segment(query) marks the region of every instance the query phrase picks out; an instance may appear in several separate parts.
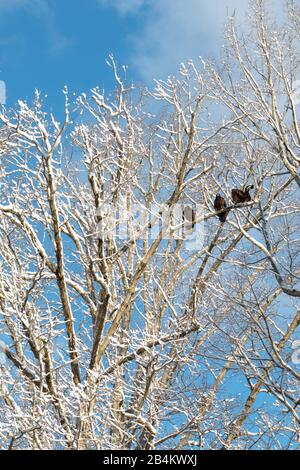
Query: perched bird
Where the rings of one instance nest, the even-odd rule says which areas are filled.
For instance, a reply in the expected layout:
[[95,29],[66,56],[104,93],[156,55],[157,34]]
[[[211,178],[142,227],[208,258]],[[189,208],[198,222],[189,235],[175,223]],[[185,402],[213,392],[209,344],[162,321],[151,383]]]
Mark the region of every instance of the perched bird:
[[254,188],[253,184],[252,185],[246,186],[243,190],[235,188],[232,189],[231,192],[232,199],[234,204],[242,203],[251,201],[250,190]]
[[[218,193],[215,198],[214,205],[215,210],[218,212],[227,207],[227,205],[225,199]],[[224,210],[218,214],[218,217],[221,223],[224,223],[226,220],[228,214],[228,210]]]
[[254,188],[254,185],[249,185],[247,186],[246,186],[244,190],[245,202],[247,202],[251,201],[251,196],[249,192],[250,190]]

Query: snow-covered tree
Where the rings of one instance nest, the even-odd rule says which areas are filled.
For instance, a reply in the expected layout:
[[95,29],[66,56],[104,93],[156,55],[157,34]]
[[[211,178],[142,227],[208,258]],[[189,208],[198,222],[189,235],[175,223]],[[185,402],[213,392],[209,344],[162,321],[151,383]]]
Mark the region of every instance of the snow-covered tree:
[[[300,76],[299,45],[300,34],[299,13],[293,1],[286,4],[286,16],[279,26],[268,20],[264,1],[257,0],[251,11],[251,24],[243,34],[231,20],[226,30],[226,42],[222,62],[183,63],[178,76],[156,81],[155,90],[139,90],[126,82],[126,68],[119,70],[112,56],[109,61],[116,80],[116,89],[110,96],[97,87],[70,103],[65,89],[65,120],[62,124],[46,109],[38,92],[30,105],[20,100],[17,110],[2,108],[0,134],[0,395],[1,399],[0,446],[4,449],[266,449],[297,448],[299,441],[299,358],[295,334],[300,322],[299,186],[300,140],[297,80]],[[231,188],[241,189],[253,184],[250,201],[234,205],[231,199]],[[227,200],[227,220],[221,224],[213,206],[217,192]]]

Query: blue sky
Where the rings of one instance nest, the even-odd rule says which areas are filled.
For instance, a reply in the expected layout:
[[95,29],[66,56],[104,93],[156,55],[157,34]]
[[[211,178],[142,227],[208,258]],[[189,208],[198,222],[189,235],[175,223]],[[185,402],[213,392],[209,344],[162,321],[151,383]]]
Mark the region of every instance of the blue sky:
[[[61,89],[67,84],[71,92],[77,93],[86,91],[97,84],[107,89],[112,87],[112,75],[105,62],[108,53],[113,53],[119,64],[129,65],[129,77],[136,81],[152,85],[153,78],[163,78],[168,74],[175,73],[181,61],[191,58],[195,59],[199,56],[218,55],[222,42],[222,27],[226,17],[236,11],[236,16],[242,19],[247,5],[247,0],[0,0],[0,80],[5,82],[7,90],[7,105],[11,106],[19,99],[31,99],[35,88],[48,95],[48,99],[54,108],[62,101]],[[281,0],[270,0],[277,3]]]

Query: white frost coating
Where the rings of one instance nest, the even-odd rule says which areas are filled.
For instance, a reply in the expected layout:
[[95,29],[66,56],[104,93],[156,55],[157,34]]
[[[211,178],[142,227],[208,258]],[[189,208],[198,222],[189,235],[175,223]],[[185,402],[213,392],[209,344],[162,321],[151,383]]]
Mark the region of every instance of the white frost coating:
[[[292,78],[300,72],[299,50],[291,50],[298,60],[286,60],[286,49],[292,47],[298,26],[299,12],[292,12],[289,29],[269,31],[261,11],[253,11],[254,31],[242,38],[232,22],[226,33],[230,42],[221,68],[206,59],[199,66],[191,61],[183,62],[179,76],[155,81],[155,90],[139,90],[126,82],[126,68],[118,68],[112,56],[107,59],[116,82],[116,90],[108,95],[97,86],[69,105],[68,90],[64,89],[65,104],[63,121],[45,111],[41,94],[36,91],[32,105],[21,100],[13,110],[0,109],[0,447],[4,449],[224,449],[298,448],[299,416],[299,349],[296,334],[300,322],[299,195],[299,112],[294,100]],[[251,200],[233,205],[231,189],[243,189],[252,184]],[[227,219],[221,222],[213,202],[218,192],[226,199]],[[205,230],[201,247],[190,243],[201,227]]]

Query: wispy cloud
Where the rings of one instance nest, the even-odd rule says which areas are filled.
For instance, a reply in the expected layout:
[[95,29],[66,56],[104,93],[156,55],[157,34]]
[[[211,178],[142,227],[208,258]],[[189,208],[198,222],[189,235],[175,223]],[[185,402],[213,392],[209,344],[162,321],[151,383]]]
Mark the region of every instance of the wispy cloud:
[[43,22],[44,28],[49,44],[49,51],[55,54],[62,51],[71,44],[71,41],[63,34],[59,32],[56,26],[56,20],[54,7],[50,5],[49,0],[0,0],[0,10],[2,15],[12,11],[22,9],[26,11],[26,13],[37,18],[38,20]]
[[5,9],[13,9],[17,7],[23,6],[27,4],[29,0],[0,0],[0,9],[4,10]]
[[47,0],[0,0],[0,8],[3,12],[3,10],[7,10],[7,11],[16,9],[21,8],[30,8],[30,11],[33,13],[44,10],[47,8]]
[[176,71],[180,62],[190,59],[194,59],[201,55],[216,54],[220,44],[224,22],[228,16],[232,15],[236,8],[241,14],[245,12],[248,0],[219,0],[207,1],[191,0],[187,1],[177,0],[154,0],[152,9],[146,21],[146,25],[142,38],[134,38],[134,45],[133,62],[140,72],[144,79],[165,76]]
[[146,0],[98,0],[98,3],[102,6],[106,7],[115,8],[119,13],[124,14],[130,14],[137,13],[141,6],[142,6],[149,1]]
[[[248,5],[248,0],[98,0],[101,4],[105,4],[116,9],[120,13],[134,13],[139,14],[142,6],[146,6],[141,17],[144,26],[139,33],[131,36],[132,55],[130,61],[138,72],[143,80],[148,81],[154,77],[159,78],[176,72],[180,63],[185,60],[198,58],[200,56],[217,55],[222,44],[222,38],[225,21],[234,14],[239,22],[243,21]],[[282,4],[282,0],[270,0],[273,10]]]

